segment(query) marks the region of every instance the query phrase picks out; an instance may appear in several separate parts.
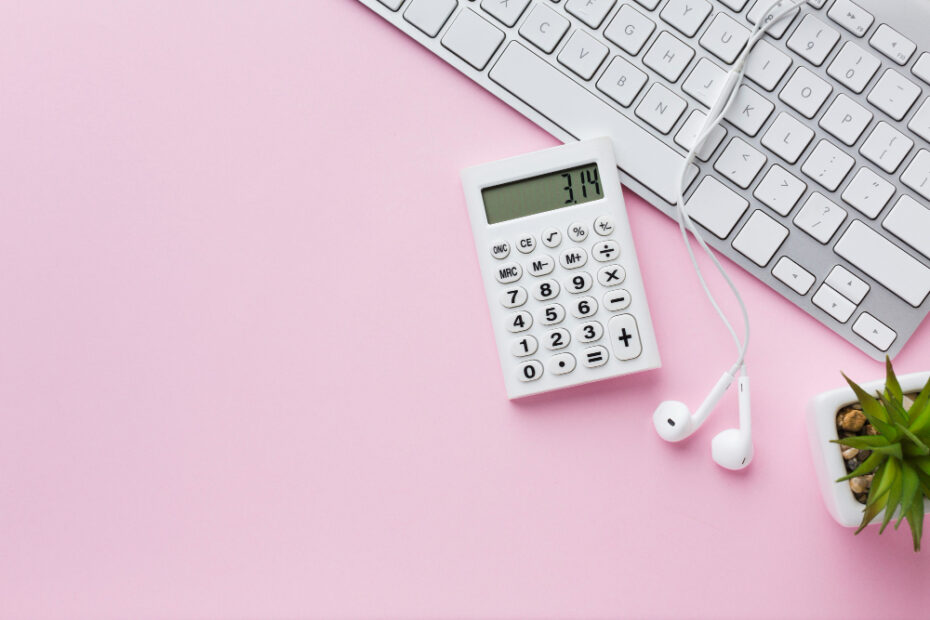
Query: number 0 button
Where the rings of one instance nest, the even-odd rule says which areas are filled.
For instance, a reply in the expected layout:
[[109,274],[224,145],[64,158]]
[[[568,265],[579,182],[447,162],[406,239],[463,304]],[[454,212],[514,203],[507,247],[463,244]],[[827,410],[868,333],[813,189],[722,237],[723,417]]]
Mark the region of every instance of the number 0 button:
[[518,376],[521,381],[526,382],[534,381],[540,378],[543,373],[543,365],[538,361],[532,360],[521,364],[518,368]]

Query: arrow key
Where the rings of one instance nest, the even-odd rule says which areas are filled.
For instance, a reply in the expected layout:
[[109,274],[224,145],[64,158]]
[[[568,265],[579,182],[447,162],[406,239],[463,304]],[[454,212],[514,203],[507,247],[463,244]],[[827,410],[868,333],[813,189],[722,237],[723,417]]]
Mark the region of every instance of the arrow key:
[[772,273],[778,279],[800,295],[806,295],[814,284],[815,278],[812,274],[790,259],[786,257],[782,257],[775,266]]
[[826,279],[825,282],[855,304],[860,304],[870,289],[869,285],[846,269],[843,266],[836,265]]
[[827,284],[823,284],[814,295],[812,299],[813,303],[841,323],[846,323],[849,319],[855,310],[856,306]]
[[853,331],[882,351],[887,351],[896,339],[897,335],[894,331],[881,322],[873,316],[864,312],[859,317],[853,325]]

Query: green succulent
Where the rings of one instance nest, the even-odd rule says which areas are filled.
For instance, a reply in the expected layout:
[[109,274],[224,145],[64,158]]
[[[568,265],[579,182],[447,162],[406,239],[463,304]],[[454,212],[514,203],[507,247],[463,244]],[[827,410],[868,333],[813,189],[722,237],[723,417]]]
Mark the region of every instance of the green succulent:
[[904,409],[904,397],[890,360],[886,358],[886,382],[884,391],[872,397],[844,374],[846,380],[857,395],[864,415],[878,433],[874,435],[856,436],[839,439],[832,442],[871,452],[871,455],[852,472],[837,481],[845,481],[874,472],[861,524],[856,533],[861,532],[884,508],[885,512],[880,534],[898,513],[899,517],[895,529],[906,519],[910,527],[915,551],[920,551],[924,513],[924,497],[930,498],[930,380],[909,408]]

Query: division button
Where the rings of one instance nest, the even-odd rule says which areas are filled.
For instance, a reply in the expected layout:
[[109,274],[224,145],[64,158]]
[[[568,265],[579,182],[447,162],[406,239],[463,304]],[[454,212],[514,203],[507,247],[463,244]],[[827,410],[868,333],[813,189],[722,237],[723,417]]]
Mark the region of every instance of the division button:
[[615,264],[602,267],[598,273],[598,281],[602,286],[609,287],[620,285],[625,279],[626,271],[619,265]]
[[882,351],[887,351],[896,339],[897,335],[893,330],[868,313],[862,313],[853,325],[853,331]]
[[555,375],[563,375],[572,372],[576,366],[576,361],[574,356],[569,353],[561,353],[551,357],[547,364],[547,368],[549,372]]
[[607,293],[603,296],[603,301],[605,309],[611,312],[616,312],[628,308],[631,302],[631,296],[628,290],[622,289],[617,289]]
[[530,235],[526,235],[517,239],[517,250],[524,254],[528,254],[532,252],[536,247],[536,240],[534,236]]
[[585,367],[592,368],[603,366],[609,360],[609,352],[604,346],[596,346],[583,350],[582,360]]
[[542,234],[542,241],[546,247],[553,248],[557,247],[562,242],[562,235],[560,231],[554,228],[549,228]]
[[608,262],[615,259],[620,254],[620,248],[618,243],[612,240],[597,242],[592,249],[592,253],[595,259],[599,262]]
[[615,230],[615,225],[612,217],[606,216],[599,216],[594,223],[594,229],[597,234],[603,236],[610,236]]
[[496,259],[501,260],[509,256],[511,249],[510,244],[505,241],[496,241],[491,245],[490,252],[492,257]]
[[637,358],[642,352],[642,345],[636,321],[632,315],[628,314],[624,314],[613,317],[610,321],[608,326],[615,357],[623,361],[627,361]]
[[522,267],[516,263],[507,263],[498,267],[495,277],[500,284],[509,284],[518,281],[522,276]]
[[517,372],[519,380],[523,382],[529,382],[537,380],[543,375],[543,367],[540,361],[532,360],[518,366]]

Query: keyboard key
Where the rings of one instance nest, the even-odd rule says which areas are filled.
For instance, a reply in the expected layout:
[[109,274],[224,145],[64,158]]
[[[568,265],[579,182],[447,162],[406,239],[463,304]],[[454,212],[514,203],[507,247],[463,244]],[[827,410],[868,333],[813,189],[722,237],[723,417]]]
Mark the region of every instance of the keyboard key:
[[919,307],[930,292],[930,268],[923,265],[905,251],[859,221],[854,221],[835,246],[834,251],[914,307]]
[[844,201],[868,217],[874,219],[884,208],[895,192],[894,186],[869,168],[860,169],[842,195]]
[[412,0],[403,14],[404,19],[430,37],[436,36],[457,7],[457,0]]
[[930,98],[928,98],[922,104],[908,125],[908,128],[925,140],[930,141]]
[[616,0],[568,0],[565,7],[567,12],[576,17],[592,29],[598,29],[606,16],[613,7]]
[[774,105],[766,98],[747,86],[743,85],[739,89],[737,94],[725,118],[748,135],[755,136],[769,117],[774,109]]
[[723,4],[731,9],[736,12],[741,12],[744,7],[747,4],[748,0],[720,0],[722,4]]
[[750,35],[750,31],[723,13],[718,13],[700,40],[700,45],[709,51],[725,63],[732,64],[744,47]]
[[823,244],[826,244],[835,233],[847,216],[846,211],[819,193],[815,192],[810,196],[793,221],[796,226]]
[[725,83],[727,73],[706,58],[701,58],[691,73],[682,85],[682,89],[706,107],[710,108],[716,101]]
[[741,139],[737,137],[732,139],[724,151],[715,163],[714,168],[741,188],[747,189],[765,164],[767,160],[766,156]]
[[642,351],[642,346],[637,324],[635,318],[629,314],[623,314],[611,318],[608,327],[611,338],[613,351],[616,358],[622,361],[626,361],[638,358]]
[[835,137],[848,146],[852,146],[858,140],[873,117],[872,113],[856,103],[845,94],[840,94],[820,120],[819,125]]
[[687,211],[690,217],[721,239],[727,238],[748,207],[748,201],[738,194],[728,188],[715,178],[709,176],[704,178],[686,204]]
[[562,39],[570,26],[570,21],[544,5],[536,5],[519,29],[519,34],[525,38],[542,51],[546,53],[551,53]]
[[898,121],[902,120],[908,111],[920,95],[921,88],[893,69],[887,69],[868,96],[868,101]]
[[644,64],[652,69],[671,82],[676,82],[682,74],[690,61],[694,56],[694,51],[688,46],[667,32],[662,32],[643,59]]
[[[674,204],[679,188],[678,174],[669,174],[669,170],[679,170],[685,158],[656,138],[638,122],[628,119],[573,80],[518,43],[511,42],[490,71],[489,78],[513,94],[542,115],[551,119],[572,119],[563,129],[577,139],[588,139],[607,135],[613,138],[613,144],[618,163],[627,174],[641,182],[670,204]],[[688,182],[697,176],[697,166],[689,169]]]
[[885,24],[881,24],[877,29],[875,33],[870,40],[870,45],[895,62],[900,65],[906,64],[910,59],[916,49],[916,44]]
[[846,177],[855,164],[855,160],[833,144],[825,140],[821,140],[807,159],[802,167],[802,171],[809,177],[830,191],[835,191]]
[[856,36],[860,37],[864,36],[874,21],[874,16],[850,0],[837,0],[828,12],[828,17],[845,29]]
[[[675,137],[675,142],[689,151],[697,138],[698,134],[702,129],[707,118],[706,114],[698,110],[694,110],[684,124]],[[725,128],[719,125],[711,131],[709,136],[705,139],[704,143],[697,153],[698,159],[705,162],[709,160],[713,153],[725,137],[727,133]]]
[[831,271],[824,282],[858,306],[870,290],[870,286],[865,282],[840,265],[836,265]]
[[517,369],[517,375],[520,381],[525,382],[529,382],[537,380],[543,375],[543,366],[538,360],[531,360],[520,365]]
[[772,91],[782,79],[792,64],[791,59],[767,41],[763,39],[758,42],[747,58],[745,76],[768,91]]
[[883,223],[883,227],[915,249],[926,257],[930,259],[930,210],[919,203],[908,195],[902,195]]
[[773,165],[754,192],[754,196],[777,213],[783,216],[787,216],[797,203],[807,187],[805,183],[778,165]]
[[787,113],[781,112],[761,140],[762,144],[791,164],[795,164],[814,137],[815,132]]
[[689,37],[693,37],[704,23],[712,9],[710,3],[703,0],[669,0],[660,14],[661,18],[682,33]]
[[853,331],[865,339],[881,351],[887,351],[898,336],[893,330],[868,313],[862,313],[853,326]]
[[571,36],[565,46],[558,55],[558,61],[580,77],[586,80],[590,79],[608,54],[608,48],[586,33],[577,29]]
[[504,1],[498,0],[482,0],[480,4],[481,8],[490,14],[507,27],[513,27],[528,5],[530,0],[508,0]]
[[[773,16],[781,14],[785,9],[788,4],[797,4],[796,0],[780,0],[773,6],[772,0],[757,0],[747,15],[747,19],[751,24],[755,25],[763,15],[766,23],[772,21]],[[777,39],[781,38],[794,20],[799,11],[792,11],[780,18],[778,22],[770,27],[766,33]]]
[[564,375],[572,372],[576,367],[576,361],[574,356],[569,353],[563,353],[552,356],[547,363],[547,368],[548,372],[554,375]]
[[901,178],[903,183],[921,195],[925,199],[930,200],[930,153],[926,150],[920,150],[911,163],[906,169]]
[[404,0],[379,0],[382,4],[388,8],[393,11],[397,11],[400,7],[403,4]]
[[605,72],[597,82],[597,88],[606,94],[623,107],[628,107],[646,84],[648,79],[646,74],[621,57],[617,56],[613,59]]
[[930,83],[930,53],[924,52],[920,57],[912,69],[913,73],[922,80],[927,83]]
[[886,122],[882,121],[878,123],[861,148],[860,153],[889,174],[893,173],[900,165],[913,146],[914,142],[899,132]]
[[655,29],[655,23],[628,4],[624,4],[604,32],[605,38],[617,45],[622,49],[633,56],[638,55],[646,41]]
[[861,93],[880,67],[880,60],[864,50],[858,45],[852,42],[847,42],[830,65],[827,72],[832,77],[856,93]]
[[838,32],[813,15],[807,14],[803,19],[798,27],[787,42],[787,47],[817,66],[822,65],[826,58],[839,40],[840,36]]
[[470,64],[474,68],[480,71],[484,69],[490,59],[504,40],[504,33],[469,9],[463,9],[455,20],[442,39],[442,45]]
[[667,134],[682,115],[687,107],[685,101],[660,84],[654,83],[635,111],[636,115],[644,120],[663,134]]
[[804,67],[799,67],[779,94],[779,98],[804,116],[810,119],[814,117],[833,90],[832,86]]
[[760,210],[756,210],[735,238],[732,245],[735,249],[761,267],[766,266],[784,242],[789,233],[788,229]]
[[797,293],[802,296],[807,294],[815,282],[815,276],[787,257],[782,257],[775,266],[772,273],[775,277]]
[[813,303],[841,323],[847,322],[855,310],[856,306],[828,285],[823,283],[812,299]]

